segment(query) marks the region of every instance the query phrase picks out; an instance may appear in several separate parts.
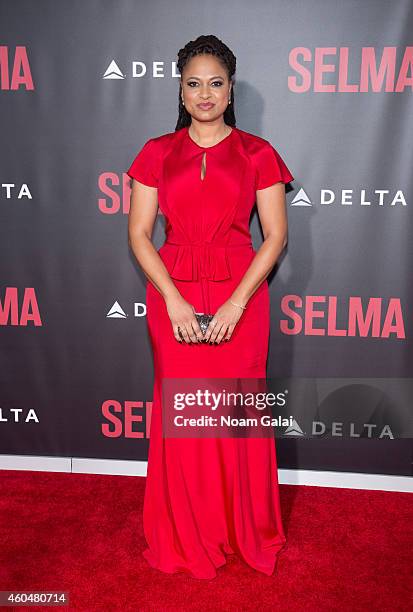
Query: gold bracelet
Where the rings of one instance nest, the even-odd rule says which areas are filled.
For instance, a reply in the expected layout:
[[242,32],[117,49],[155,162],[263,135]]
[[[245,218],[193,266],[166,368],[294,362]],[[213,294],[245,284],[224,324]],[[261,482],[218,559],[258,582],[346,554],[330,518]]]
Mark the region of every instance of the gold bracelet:
[[234,305],[239,307],[245,310],[246,308],[246,306],[243,306],[239,304],[234,303],[231,299],[230,302]]

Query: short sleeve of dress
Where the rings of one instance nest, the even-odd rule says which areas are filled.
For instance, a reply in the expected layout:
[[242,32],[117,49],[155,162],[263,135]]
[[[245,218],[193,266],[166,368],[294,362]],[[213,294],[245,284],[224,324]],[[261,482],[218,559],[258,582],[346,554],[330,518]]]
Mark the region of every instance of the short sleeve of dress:
[[269,141],[265,141],[265,145],[257,153],[256,163],[257,165],[256,190],[264,189],[278,182],[288,183],[294,179],[294,178],[287,166],[279,154]]
[[154,187],[158,186],[158,161],[155,149],[154,139],[149,139],[140,150],[136,156],[127,172],[128,176],[148,186]]

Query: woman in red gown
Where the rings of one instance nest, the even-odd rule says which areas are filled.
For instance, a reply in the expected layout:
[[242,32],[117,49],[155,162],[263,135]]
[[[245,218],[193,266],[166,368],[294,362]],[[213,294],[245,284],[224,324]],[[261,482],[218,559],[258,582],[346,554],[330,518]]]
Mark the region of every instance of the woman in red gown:
[[[127,173],[133,179],[129,225],[129,243],[147,278],[146,289],[147,320],[154,360],[154,389],[147,476],[143,513],[144,533],[148,545],[142,554],[151,566],[166,573],[185,572],[196,578],[212,579],[226,560],[226,554],[235,553],[251,567],[268,575],[273,573],[278,554],[286,542],[281,518],[274,437],[258,438],[166,438],[162,430],[162,379],[167,378],[220,377],[265,378],[270,325],[270,307],[267,277],[286,242],[285,184],[294,178],[274,147],[266,140],[236,127],[233,106],[233,75],[235,71],[235,57],[225,44],[211,34],[190,42],[178,54],[180,116],[175,131],[149,139],[136,156]],[[249,228],[249,217],[256,201],[265,239],[258,252],[253,249]],[[166,241],[157,252],[150,240],[159,205],[165,219]],[[215,313],[204,338],[194,312]]]

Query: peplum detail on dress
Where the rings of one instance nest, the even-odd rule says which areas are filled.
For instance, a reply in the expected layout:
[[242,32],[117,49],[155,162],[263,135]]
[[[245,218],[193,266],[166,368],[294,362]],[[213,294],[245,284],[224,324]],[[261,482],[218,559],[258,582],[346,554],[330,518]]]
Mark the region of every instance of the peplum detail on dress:
[[228,264],[227,251],[227,246],[214,243],[207,243],[203,242],[193,243],[178,243],[167,241],[166,244],[176,246],[177,252],[173,266],[170,272],[170,276],[178,280],[187,281],[197,281],[204,277],[209,280],[218,281],[231,278],[231,272]]

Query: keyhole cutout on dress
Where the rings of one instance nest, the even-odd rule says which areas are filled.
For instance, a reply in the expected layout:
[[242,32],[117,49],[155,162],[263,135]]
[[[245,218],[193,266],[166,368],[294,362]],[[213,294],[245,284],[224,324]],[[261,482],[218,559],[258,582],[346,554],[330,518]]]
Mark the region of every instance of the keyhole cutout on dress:
[[201,180],[204,180],[206,173],[206,153],[205,151],[202,158],[201,171]]

